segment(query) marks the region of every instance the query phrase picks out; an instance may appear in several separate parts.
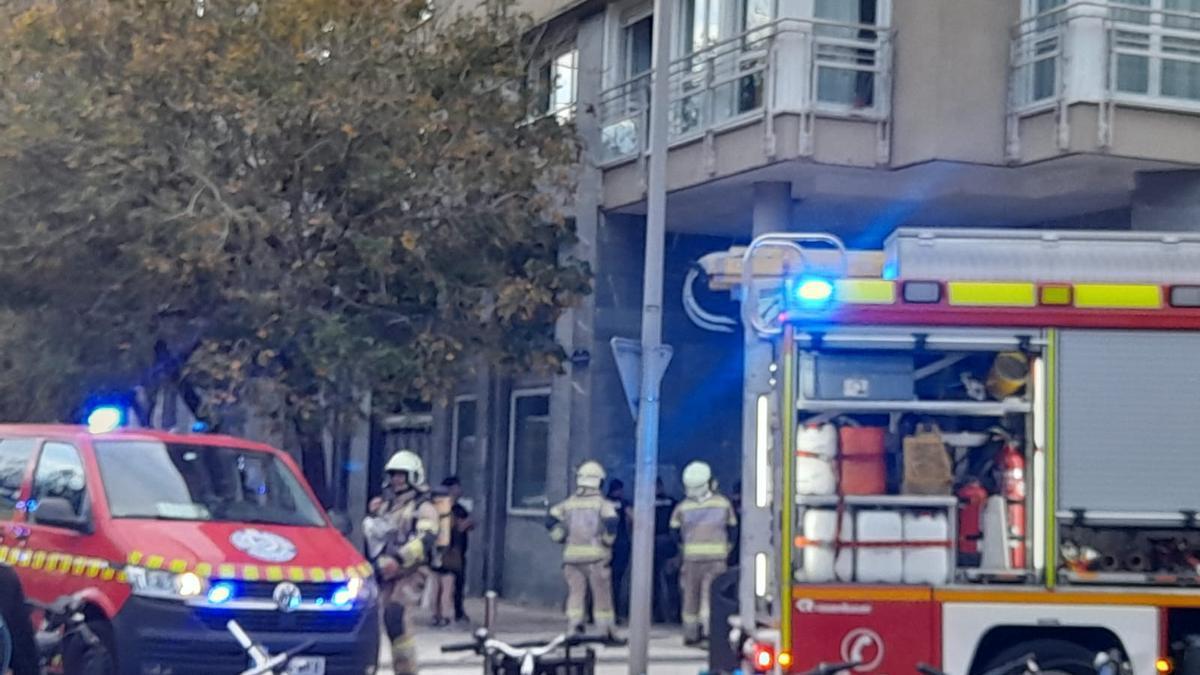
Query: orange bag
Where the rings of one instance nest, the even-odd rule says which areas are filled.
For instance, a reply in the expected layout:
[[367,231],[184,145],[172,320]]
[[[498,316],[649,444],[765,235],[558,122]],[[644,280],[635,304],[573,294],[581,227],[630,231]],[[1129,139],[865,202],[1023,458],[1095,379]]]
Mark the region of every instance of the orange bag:
[[844,426],[839,429],[840,447],[839,463],[840,467],[840,493],[847,495],[880,495],[886,493],[887,472],[885,455],[886,449],[885,437],[886,431],[883,427],[860,427]]

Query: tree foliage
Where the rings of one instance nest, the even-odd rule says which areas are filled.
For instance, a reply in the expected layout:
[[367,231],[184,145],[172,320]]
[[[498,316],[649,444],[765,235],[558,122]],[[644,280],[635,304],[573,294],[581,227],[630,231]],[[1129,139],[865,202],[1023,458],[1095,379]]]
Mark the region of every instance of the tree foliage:
[[563,255],[574,239],[562,196],[570,193],[577,150],[571,127],[529,115],[538,93],[529,89],[526,23],[498,6],[472,15],[433,17],[422,3],[388,0],[104,0],[92,2],[36,2],[30,8],[0,11],[0,265],[0,418],[62,419],[89,390],[159,384],[181,376],[200,390],[209,414],[238,403],[250,382],[270,381],[300,424],[356,391],[371,390],[378,404],[439,396],[473,359],[508,368],[555,369],[563,356],[551,333],[556,317],[589,289],[587,266]]

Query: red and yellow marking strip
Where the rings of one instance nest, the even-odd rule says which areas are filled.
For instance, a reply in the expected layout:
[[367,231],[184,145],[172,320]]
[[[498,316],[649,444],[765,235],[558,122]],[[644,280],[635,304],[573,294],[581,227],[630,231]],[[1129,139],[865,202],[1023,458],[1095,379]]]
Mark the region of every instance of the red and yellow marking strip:
[[361,578],[370,577],[374,571],[368,563],[346,567],[316,567],[281,565],[191,563],[180,559],[169,559],[163,556],[135,551],[129,555],[128,564],[154,570],[165,570],[176,574],[191,572],[203,578],[241,581],[296,582],[341,582],[351,578]]
[[991,590],[987,589],[844,585],[794,585],[792,596],[820,601],[930,602],[953,603],[1040,604],[1106,606],[1200,607],[1200,595],[1188,593],[1141,591],[1094,591],[1036,588]]
[[[316,567],[269,565],[192,563],[179,559],[171,559],[158,555],[133,552],[126,564],[179,574],[191,572],[202,578],[241,581],[295,582],[342,582],[352,578],[369,578],[373,573],[372,567],[367,563],[346,567]],[[125,563],[118,563],[95,557],[18,547],[0,546],[0,562],[12,566],[68,576],[82,577],[106,581],[126,582]]]
[[834,281],[833,297],[826,306],[788,307],[780,316],[782,322],[808,322],[850,324],[920,323],[935,325],[1118,328],[1200,329],[1200,284],[1079,283],[959,280],[894,280],[850,278]]
[[82,577],[107,581],[126,582],[126,576],[122,566],[99,558],[16,547],[0,546],[0,560],[14,567],[25,568],[66,576]]
[[[1119,310],[1140,309],[1163,309],[1166,305],[1164,299],[1171,287],[1155,284],[1067,283],[1050,283],[960,280],[944,282],[932,280],[916,280],[896,281],[876,279],[841,279],[834,282],[834,300],[837,305],[946,305],[952,307],[991,307],[1030,308],[1040,306]],[[907,301],[904,292],[906,284],[917,284],[929,288],[939,288],[937,300]]]

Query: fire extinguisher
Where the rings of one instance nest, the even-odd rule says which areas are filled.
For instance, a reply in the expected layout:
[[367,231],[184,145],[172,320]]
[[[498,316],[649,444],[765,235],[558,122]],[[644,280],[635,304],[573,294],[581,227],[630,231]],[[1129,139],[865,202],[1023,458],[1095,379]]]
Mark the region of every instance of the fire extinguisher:
[[1006,502],[1008,534],[1008,546],[1010,553],[1010,562],[1013,569],[1024,569],[1026,564],[1026,501],[1025,458],[1013,440],[1008,439],[998,453],[996,463],[1001,472],[1000,491]]
[[984,506],[988,497],[988,493],[979,480],[972,478],[960,487],[956,494],[959,501],[958,522],[958,553],[964,560],[964,564],[978,564],[977,560],[980,553],[979,543],[982,536],[982,518]]

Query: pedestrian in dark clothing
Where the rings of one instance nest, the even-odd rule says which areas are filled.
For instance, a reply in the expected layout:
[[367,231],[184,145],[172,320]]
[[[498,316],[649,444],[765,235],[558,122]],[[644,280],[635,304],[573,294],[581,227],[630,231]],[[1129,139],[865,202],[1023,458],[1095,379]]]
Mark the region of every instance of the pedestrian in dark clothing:
[[675,579],[678,569],[672,561],[676,559],[678,554],[677,546],[671,534],[670,522],[671,516],[677,504],[677,500],[667,494],[663,481],[659,478],[656,485],[654,561],[654,587],[652,597],[653,612],[656,620],[662,623],[672,623],[677,621],[679,612],[678,584]]
[[465,583],[469,534],[474,527],[474,523],[469,512],[462,503],[463,491],[460,479],[456,476],[450,476],[443,481],[443,486],[454,500],[454,504],[452,508],[453,528],[451,539],[451,549],[455,551],[459,561],[459,569],[455,575],[453,600],[455,617],[455,621],[459,623],[469,623],[470,619],[465,611],[463,598]]
[[740,565],[740,535],[742,512],[742,482],[738,481],[734,483],[732,492],[729,497],[735,514],[737,518],[737,524],[734,528],[731,538],[731,548],[728,560],[728,565],[732,567]]
[[629,603],[628,587],[625,583],[631,560],[632,549],[631,528],[632,522],[631,505],[624,493],[624,484],[620,479],[614,479],[609,483],[606,497],[617,507],[618,521],[612,551],[611,571],[615,612],[618,618],[623,620],[628,617]]
[[9,668],[13,675],[39,675],[40,669],[32,624],[24,593],[15,570],[6,565],[0,565],[0,613],[12,644],[12,652]]

